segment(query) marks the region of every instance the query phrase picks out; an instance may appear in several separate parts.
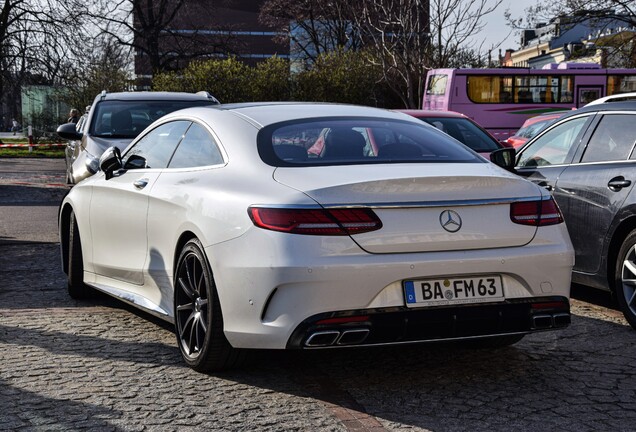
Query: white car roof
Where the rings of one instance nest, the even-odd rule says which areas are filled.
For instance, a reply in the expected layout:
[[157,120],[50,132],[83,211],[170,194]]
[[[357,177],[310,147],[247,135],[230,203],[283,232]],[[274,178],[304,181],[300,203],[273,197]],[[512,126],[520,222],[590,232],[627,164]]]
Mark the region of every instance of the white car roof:
[[404,114],[384,109],[363,106],[327,103],[305,102],[258,102],[256,103],[224,104],[211,107],[199,107],[178,111],[168,116],[174,116],[190,114],[199,117],[204,117],[215,112],[224,111],[238,116],[260,128],[274,123],[320,117],[341,117],[345,116],[360,117],[389,118],[418,122],[418,120]]
[[629,92],[627,93],[621,93],[603,97],[595,100],[585,105],[586,106],[596,105],[609,102],[620,102],[636,100],[636,92]]

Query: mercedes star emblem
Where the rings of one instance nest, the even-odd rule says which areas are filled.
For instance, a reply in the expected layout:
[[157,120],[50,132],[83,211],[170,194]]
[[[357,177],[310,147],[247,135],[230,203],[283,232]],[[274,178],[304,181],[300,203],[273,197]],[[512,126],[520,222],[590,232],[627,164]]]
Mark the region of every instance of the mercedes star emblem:
[[462,226],[462,222],[461,218],[458,213],[452,210],[445,210],[439,215],[439,220],[442,227],[447,231],[453,233],[458,231]]

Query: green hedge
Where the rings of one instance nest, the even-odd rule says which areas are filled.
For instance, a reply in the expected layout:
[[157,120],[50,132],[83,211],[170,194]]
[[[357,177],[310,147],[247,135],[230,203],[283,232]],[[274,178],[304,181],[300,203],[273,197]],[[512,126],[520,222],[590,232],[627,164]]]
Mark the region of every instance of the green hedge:
[[278,57],[272,57],[252,67],[234,58],[194,61],[182,71],[156,75],[153,81],[153,91],[179,91],[194,92],[205,90],[211,93],[223,103],[258,101],[319,101],[390,107],[397,106],[385,86],[381,85],[381,69],[374,65],[371,58],[364,51],[334,51],[321,56],[317,60],[310,68],[291,74],[289,61]]

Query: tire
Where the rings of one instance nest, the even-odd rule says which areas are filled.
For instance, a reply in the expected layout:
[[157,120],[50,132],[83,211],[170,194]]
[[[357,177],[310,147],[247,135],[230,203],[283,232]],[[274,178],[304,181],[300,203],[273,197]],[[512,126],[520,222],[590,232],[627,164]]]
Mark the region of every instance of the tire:
[[620,307],[626,319],[631,326],[636,330],[636,230],[632,230],[625,239],[618,253],[615,270],[614,293],[618,301]]
[[476,339],[470,340],[465,342],[465,345],[470,348],[479,349],[493,349],[506,347],[514,344],[520,341],[524,338],[525,334],[514,334],[510,335],[507,335],[490,337],[481,339]]
[[94,293],[93,289],[87,286],[83,282],[83,258],[79,231],[74,212],[71,211],[69,218],[68,243],[67,268],[68,268],[67,277],[67,282],[68,292],[71,298],[76,299],[84,299],[91,298]]
[[175,331],[178,345],[184,360],[191,368],[199,372],[220,371],[238,366],[243,361],[243,351],[232,347],[226,338],[223,331],[223,318],[216,288],[210,267],[199,240],[193,239],[186,243],[180,254],[174,278],[174,301]]

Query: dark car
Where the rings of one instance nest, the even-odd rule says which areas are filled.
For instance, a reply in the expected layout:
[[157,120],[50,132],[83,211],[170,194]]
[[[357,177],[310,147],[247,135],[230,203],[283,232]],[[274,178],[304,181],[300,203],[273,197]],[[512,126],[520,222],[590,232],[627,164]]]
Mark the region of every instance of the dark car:
[[69,140],[66,150],[67,183],[74,184],[96,173],[100,156],[108,147],[115,146],[122,150],[149,125],[160,117],[177,110],[190,107],[219,104],[218,100],[206,92],[190,93],[168,92],[134,92],[108,93],[104,91],[96,97],[88,113],[83,116],[78,123],[69,123],[59,126],[57,132],[59,136]]
[[506,146],[498,141],[484,129],[468,117],[460,113],[449,111],[409,110],[397,110],[419,119],[441,130],[487,158],[490,153]]
[[517,156],[515,169],[517,173],[550,190],[553,194],[563,213],[576,254],[573,276],[573,282],[610,291],[615,295],[626,318],[632,327],[636,328],[636,192],[633,187],[636,180],[636,102],[616,102],[585,107],[567,114],[529,142],[522,148]]

